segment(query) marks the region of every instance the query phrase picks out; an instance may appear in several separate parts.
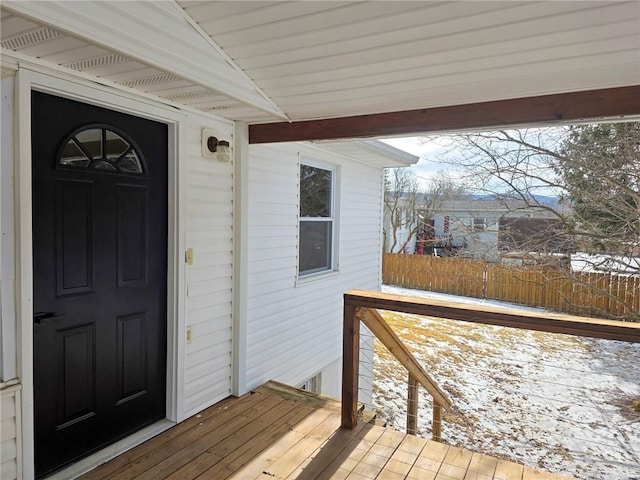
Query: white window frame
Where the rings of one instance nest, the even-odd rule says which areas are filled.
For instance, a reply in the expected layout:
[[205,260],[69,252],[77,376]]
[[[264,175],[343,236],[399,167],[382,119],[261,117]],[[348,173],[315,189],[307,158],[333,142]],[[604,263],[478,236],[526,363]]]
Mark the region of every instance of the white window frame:
[[[303,282],[325,276],[337,272],[337,248],[338,226],[337,211],[338,199],[337,190],[338,180],[337,182],[338,171],[337,166],[303,157],[300,157],[298,164],[298,218],[297,267],[297,278],[298,282]],[[301,217],[300,212],[301,195],[300,193],[301,185],[300,170],[302,166],[307,166],[319,169],[331,171],[330,217]],[[330,245],[330,264],[327,269],[322,269],[300,272],[300,255],[301,243],[300,226],[302,221],[311,221],[332,222]]]
[[482,217],[473,217],[472,220],[471,224],[471,228],[473,232],[483,232],[487,229],[487,225],[486,218]]

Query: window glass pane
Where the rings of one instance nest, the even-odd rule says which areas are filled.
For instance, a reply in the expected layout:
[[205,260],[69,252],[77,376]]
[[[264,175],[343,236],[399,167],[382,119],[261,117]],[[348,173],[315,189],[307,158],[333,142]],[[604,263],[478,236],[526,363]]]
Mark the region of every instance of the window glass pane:
[[94,159],[98,159],[102,158],[102,129],[86,129],[76,134],[76,139]]
[[117,171],[115,167],[110,163],[102,160],[101,160],[92,164],[92,168],[99,170],[112,171]]
[[142,166],[140,160],[134,150],[131,150],[125,155],[117,161],[117,165],[120,171],[130,173],[143,173]]
[[332,171],[301,164],[300,171],[300,217],[331,217],[331,201]]
[[299,263],[299,270],[300,274],[307,274],[331,269],[331,253],[332,221],[300,221],[300,240]]
[[127,142],[114,132],[107,129],[105,133],[106,138],[105,153],[106,158],[113,161],[117,160],[130,146],[128,142]]
[[64,149],[60,158],[60,164],[65,165],[85,167],[89,165],[90,161],[78,146],[73,139],[70,139]]
[[136,151],[132,144],[121,135],[107,128],[93,128],[89,127],[78,132],[68,140],[58,160],[58,165],[65,166],[78,167],[107,172],[117,172],[127,174],[144,174],[143,161],[140,153]]

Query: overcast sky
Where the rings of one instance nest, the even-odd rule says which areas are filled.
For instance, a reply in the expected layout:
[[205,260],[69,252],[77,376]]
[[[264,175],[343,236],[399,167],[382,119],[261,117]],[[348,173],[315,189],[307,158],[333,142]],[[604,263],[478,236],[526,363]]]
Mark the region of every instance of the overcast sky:
[[[461,159],[462,154],[456,152],[452,145],[452,139],[447,135],[432,137],[409,137],[381,139],[386,143],[419,157],[418,163],[409,169],[422,181],[422,188],[427,192],[431,186],[431,181],[441,172],[445,173],[452,182],[470,191],[480,192],[482,187],[473,184],[479,179],[476,175],[466,171],[461,165],[456,165],[456,160]],[[550,188],[547,183],[534,181],[529,185],[538,185],[529,191],[539,195],[557,196],[560,192],[556,189]],[[492,191],[497,192],[505,190],[505,183],[496,179],[495,182],[488,183],[483,186]],[[446,158],[446,162],[441,161]]]
[[424,180],[430,180],[439,172],[446,172],[454,178],[458,176],[456,172],[456,166],[449,163],[442,163],[438,160],[445,155],[450,147],[450,142],[445,135],[440,137],[414,137],[392,138],[382,139],[382,141],[407,152],[420,157],[419,163],[411,167],[411,171],[418,177]]

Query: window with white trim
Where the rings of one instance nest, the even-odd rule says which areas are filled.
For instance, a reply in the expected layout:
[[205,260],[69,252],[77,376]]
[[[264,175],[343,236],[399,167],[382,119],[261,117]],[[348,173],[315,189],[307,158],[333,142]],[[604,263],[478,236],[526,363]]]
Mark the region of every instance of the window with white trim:
[[298,265],[299,277],[316,273],[333,270],[335,225],[334,210],[335,169],[305,163],[301,163],[300,168],[299,240]]
[[472,227],[473,231],[480,232],[485,231],[486,227],[486,225],[485,218],[473,218],[473,220]]

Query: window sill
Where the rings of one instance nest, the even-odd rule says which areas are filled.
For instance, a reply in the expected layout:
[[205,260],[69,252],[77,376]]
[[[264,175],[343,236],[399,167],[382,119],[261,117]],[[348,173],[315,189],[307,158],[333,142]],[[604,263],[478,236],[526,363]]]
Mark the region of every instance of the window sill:
[[330,270],[326,271],[320,272],[299,277],[296,280],[295,286],[300,287],[311,284],[317,283],[328,279],[337,277],[340,273],[339,270]]

